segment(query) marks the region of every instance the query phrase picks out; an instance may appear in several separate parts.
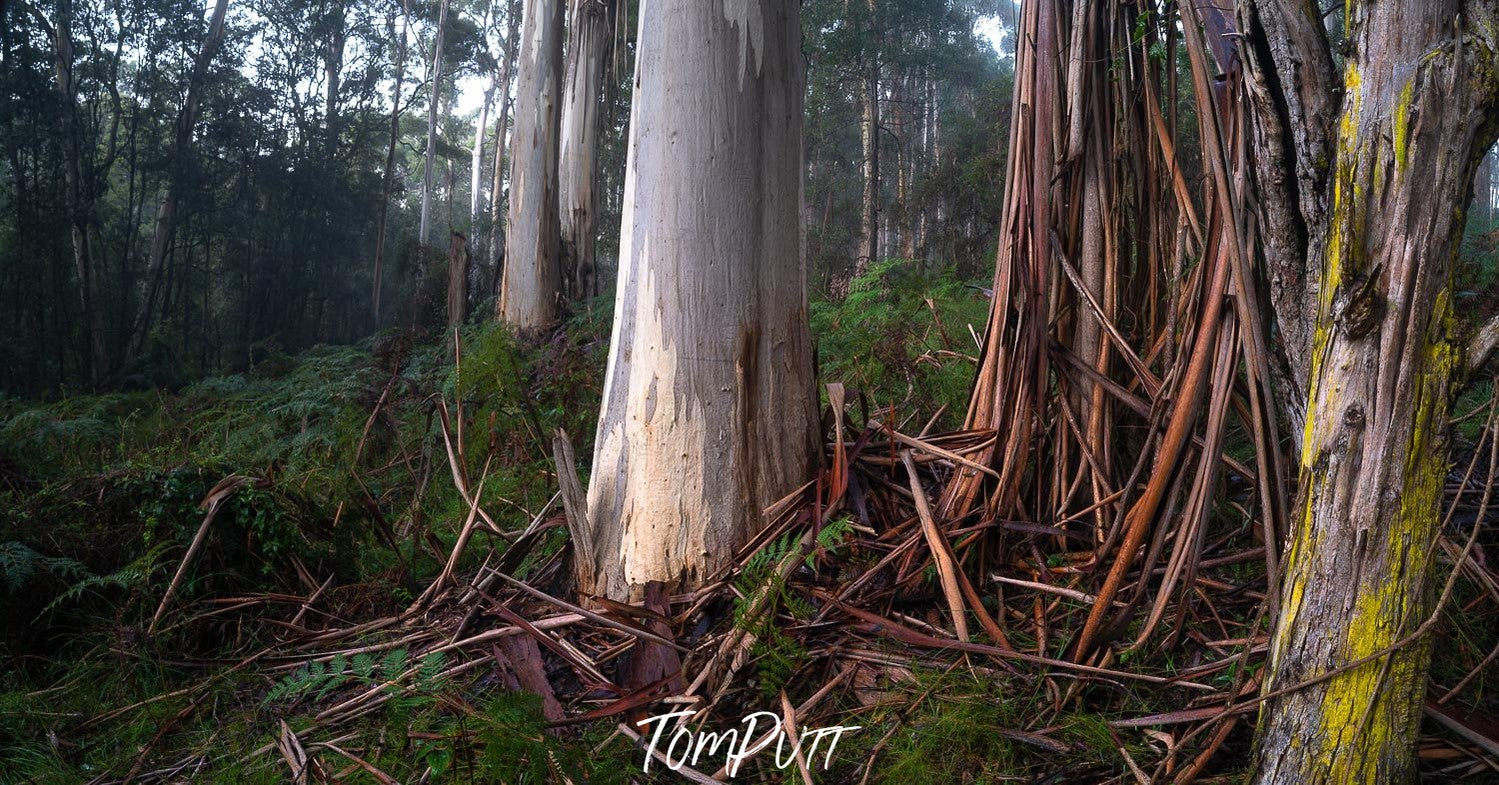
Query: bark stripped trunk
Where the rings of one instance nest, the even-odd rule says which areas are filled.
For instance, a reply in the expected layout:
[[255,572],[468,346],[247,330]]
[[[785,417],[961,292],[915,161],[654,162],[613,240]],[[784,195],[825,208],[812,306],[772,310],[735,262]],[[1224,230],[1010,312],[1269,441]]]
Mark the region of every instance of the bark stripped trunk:
[[227,0],[216,0],[210,19],[207,33],[190,75],[186,96],[176,118],[168,179],[155,222],[146,282],[147,289],[134,322],[126,356],[136,358],[143,347],[149,330],[162,270],[175,227],[176,209],[187,157],[189,153],[205,74],[223,39]]
[[485,135],[487,130],[489,112],[494,93],[495,87],[492,83],[486,90],[480,112],[476,124],[474,141],[471,153],[469,221],[471,233],[476,226],[483,211],[482,196]]
[[419,242],[424,247],[429,243],[431,193],[434,186],[434,172],[439,100],[441,95],[442,61],[448,0],[441,0],[436,28],[432,60],[428,82],[429,94],[427,128],[419,234]]
[[[469,231],[471,235],[475,232],[479,219],[482,214],[482,196],[484,152],[485,137],[490,109],[498,79],[498,74],[486,89],[475,127],[474,142],[471,149],[469,207]],[[496,0],[491,0],[485,11],[484,18],[480,25],[481,37],[487,50],[488,34]]]
[[1401,3],[1352,4],[1348,26],[1351,49],[1344,72],[1345,95],[1337,133],[1326,248],[1321,265],[1301,474],[1302,515],[1290,544],[1279,622],[1272,639],[1265,689],[1272,694],[1347,666],[1332,678],[1273,697],[1263,708],[1257,736],[1257,783],[1412,782],[1430,649],[1426,636],[1384,653],[1422,626],[1433,609],[1434,546],[1447,467],[1447,415],[1453,375],[1463,360],[1454,340],[1450,267],[1463,227],[1463,212],[1478,156],[1494,140],[1499,81],[1493,54],[1499,50],[1499,1],[1409,0]]
[[450,237],[448,271],[447,314],[449,333],[462,326],[467,317],[468,273],[469,257],[466,238],[458,232],[452,232]]
[[558,160],[559,104],[562,68],[563,16],[562,0],[526,0],[518,65],[514,132],[511,145],[510,192],[505,259],[498,307],[500,319],[521,329],[538,329],[555,323],[559,315],[558,300],[560,277],[560,227],[558,215]]
[[578,576],[583,590],[627,601],[650,581],[695,583],[732,558],[733,551],[763,525],[761,510],[805,481],[815,454],[818,427],[806,298],[801,203],[803,79],[798,0],[644,0],[641,9],[614,331],[588,501],[597,573]]
[[[401,89],[403,81],[409,29],[409,0],[402,0],[402,26],[396,53],[394,78],[392,88],[392,105],[388,143],[382,180],[382,195],[377,226],[374,266],[372,278],[371,300],[373,320],[378,324],[380,317],[383,262],[388,214],[394,176],[395,157],[399,135],[399,123],[402,112],[401,101]],[[391,26],[393,32],[394,24],[392,19]]]
[[597,294],[594,217],[597,207],[595,188],[597,176],[596,159],[601,92],[611,40],[612,0],[571,0],[569,15],[571,36],[567,54],[566,79],[562,111],[560,153],[560,199],[559,212],[562,240],[563,285],[569,299],[580,299]]

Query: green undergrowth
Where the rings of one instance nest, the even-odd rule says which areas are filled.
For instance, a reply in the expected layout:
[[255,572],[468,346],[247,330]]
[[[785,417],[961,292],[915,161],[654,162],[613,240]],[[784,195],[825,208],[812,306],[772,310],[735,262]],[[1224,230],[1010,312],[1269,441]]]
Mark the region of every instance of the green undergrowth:
[[[213,783],[282,783],[288,771],[276,753],[251,755],[274,740],[282,720],[295,730],[329,702],[369,687],[396,664],[381,658],[330,663],[321,671],[229,670],[241,656],[273,642],[274,627],[197,614],[209,599],[275,592],[304,597],[314,584],[333,578],[318,607],[342,620],[368,619],[404,608],[439,571],[469,510],[451,479],[448,444],[487,512],[507,531],[524,527],[556,491],[550,444],[555,430],[566,429],[584,463],[591,451],[613,306],[607,296],[591,302],[552,335],[520,337],[494,324],[466,326],[458,343],[391,330],[352,346],[321,346],[294,356],[266,352],[244,373],[206,378],[176,389],[64,396],[47,402],[0,397],[0,782],[73,783],[100,776],[124,778],[148,747],[143,772],[202,757],[186,780]],[[401,781],[416,781],[430,766],[433,782],[641,781],[639,753],[619,736],[604,744],[610,724],[545,733],[538,706],[483,680],[463,686],[428,683],[340,731],[352,734],[346,745]],[[981,332],[987,299],[950,272],[924,273],[902,262],[877,265],[843,301],[811,303],[822,381],[842,381],[874,407],[962,412],[974,355],[968,324]],[[809,656],[792,637],[768,634],[754,654],[763,695],[803,691],[796,678]],[[220,502],[206,539],[157,632],[145,630],[205,512],[201,504],[222,480],[243,478]],[[487,550],[505,545],[480,533],[460,569],[471,570]],[[771,615],[806,616],[794,597],[782,592]],[[837,549],[843,529],[827,528],[818,548]],[[265,617],[289,621],[293,606],[266,606]],[[354,767],[342,782],[375,782],[374,776]],[[318,757],[341,769],[349,762],[325,750]],[[746,585],[774,582],[762,569]],[[541,550],[561,547],[560,531]]]
[[871,266],[866,274],[851,281],[846,298],[811,302],[811,324],[816,337],[820,381],[844,383],[851,396],[862,393],[872,415],[890,407],[903,415],[916,412],[927,418],[942,410],[938,425],[955,427],[960,424],[972,383],[978,351],[973,335],[983,336],[990,302],[979,284],[962,280],[953,268],[926,272],[906,260],[889,259]]

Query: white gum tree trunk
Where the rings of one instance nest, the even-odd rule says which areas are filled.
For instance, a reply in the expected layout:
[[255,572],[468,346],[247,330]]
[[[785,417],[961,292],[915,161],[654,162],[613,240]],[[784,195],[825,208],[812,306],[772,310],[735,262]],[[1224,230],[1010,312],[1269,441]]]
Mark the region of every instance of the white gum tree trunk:
[[439,119],[440,86],[442,77],[442,61],[448,1],[441,0],[434,41],[432,64],[430,69],[427,135],[424,157],[424,169],[419,232],[419,243],[425,247],[429,240],[431,199],[434,183],[434,173],[437,128]]
[[560,149],[560,217],[563,260],[567,278],[564,285],[571,297],[581,299],[597,292],[594,240],[596,156],[599,123],[598,116],[605,63],[609,55],[611,0],[571,0],[569,16],[571,38],[567,55]]
[[806,480],[815,454],[818,428],[805,288],[802,215],[803,68],[798,0],[642,0],[613,337],[587,501],[597,570],[579,577],[581,590],[625,601],[635,600],[652,580],[691,586],[724,562],[763,524],[761,510]]
[[510,191],[504,267],[498,309],[501,320],[526,331],[555,324],[558,314],[560,231],[558,212],[558,141],[562,72],[563,0],[526,0],[523,14],[511,148]]

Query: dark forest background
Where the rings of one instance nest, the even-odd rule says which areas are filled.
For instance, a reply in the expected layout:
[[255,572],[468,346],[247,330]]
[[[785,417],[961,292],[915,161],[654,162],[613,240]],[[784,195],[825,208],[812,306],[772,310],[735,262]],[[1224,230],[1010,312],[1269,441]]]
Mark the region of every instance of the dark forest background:
[[[218,48],[205,58],[213,6],[153,0],[11,0],[0,34],[0,391],[26,397],[54,397],[68,390],[173,386],[210,374],[241,372],[272,356],[319,344],[355,342],[385,328],[438,324],[449,231],[464,235],[471,252],[470,313],[486,319],[496,290],[495,200],[506,200],[507,182],[494,193],[495,133],[520,5],[502,0],[453,0],[445,21],[442,78],[430,83],[437,2],[257,0],[229,2]],[[836,292],[852,268],[859,238],[863,162],[860,97],[868,57],[881,62],[879,257],[915,258],[926,270],[958,265],[971,277],[991,264],[1010,104],[1010,61],[993,46],[1013,17],[994,0],[905,0],[883,4],[876,34],[861,4],[813,0],[803,10],[808,60],[806,182],[810,280],[817,291]],[[612,278],[618,236],[634,21],[623,20],[602,116],[598,245],[606,282]],[[437,103],[430,244],[441,251],[424,254],[417,240],[429,101]],[[371,289],[384,210],[383,284],[377,316]],[[493,95],[484,136],[475,138],[484,92]],[[175,214],[164,232],[157,225],[170,191]],[[387,151],[394,146],[388,195],[385,180]]]

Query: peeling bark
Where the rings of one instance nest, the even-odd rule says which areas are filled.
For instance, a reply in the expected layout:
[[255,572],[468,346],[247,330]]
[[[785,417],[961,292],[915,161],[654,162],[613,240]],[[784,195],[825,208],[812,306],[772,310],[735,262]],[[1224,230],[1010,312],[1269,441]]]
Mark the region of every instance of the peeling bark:
[[567,57],[559,162],[560,190],[559,212],[562,238],[563,284],[570,299],[580,299],[597,294],[594,220],[597,207],[595,190],[601,93],[611,40],[612,0],[572,0],[570,11],[570,41]]
[[1333,153],[1333,132],[1339,104],[1334,89],[1337,76],[1317,4],[1308,0],[1239,0],[1240,28],[1246,31],[1245,72],[1253,155],[1251,161],[1260,227],[1257,237],[1264,257],[1270,296],[1279,335],[1276,360],[1278,406],[1287,417],[1289,430],[1299,442],[1304,425],[1319,272],[1317,262],[1325,252],[1327,237],[1328,172]]
[[579,579],[612,599],[633,600],[650,581],[692,585],[731,559],[735,549],[763,526],[761,511],[806,480],[815,456],[818,426],[806,297],[801,177],[804,79],[798,0],[644,0],[641,8],[614,330],[588,500],[599,574]]

